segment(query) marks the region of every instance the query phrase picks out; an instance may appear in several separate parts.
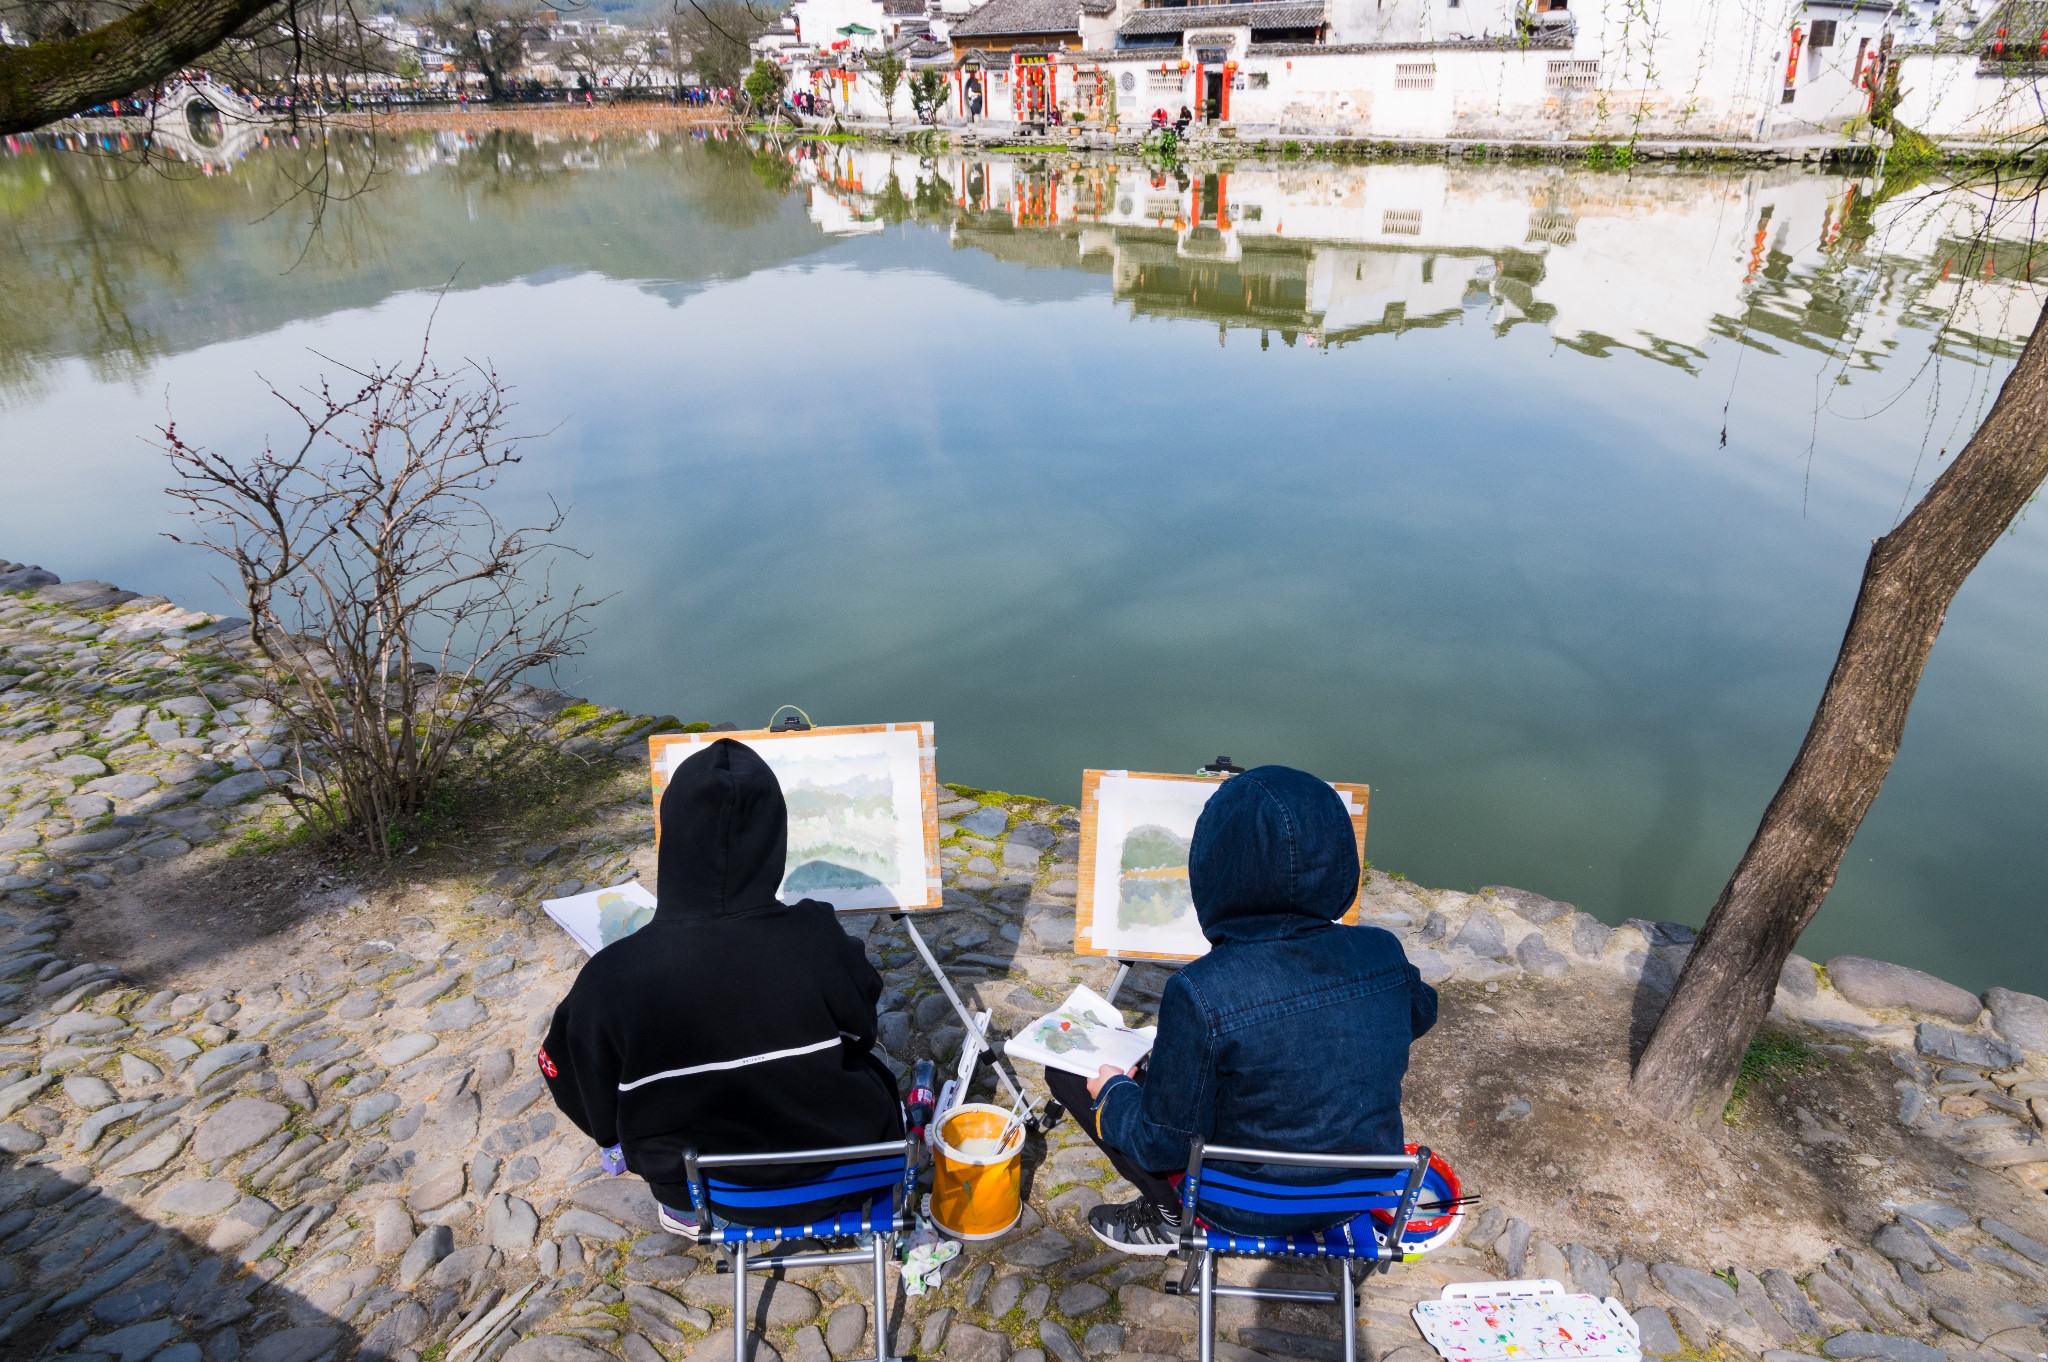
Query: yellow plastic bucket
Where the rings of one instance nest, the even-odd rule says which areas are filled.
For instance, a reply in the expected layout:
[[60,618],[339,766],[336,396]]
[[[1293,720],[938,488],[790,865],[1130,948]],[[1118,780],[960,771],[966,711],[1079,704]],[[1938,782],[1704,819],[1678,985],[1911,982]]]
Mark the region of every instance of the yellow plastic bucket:
[[955,1108],[938,1125],[934,1143],[934,1171],[930,1215],[939,1228],[959,1240],[985,1240],[999,1237],[1015,1226],[1021,1214],[1022,1130],[1016,1128],[999,1148],[995,1144],[1011,1115],[1007,1108],[986,1104],[965,1104]]

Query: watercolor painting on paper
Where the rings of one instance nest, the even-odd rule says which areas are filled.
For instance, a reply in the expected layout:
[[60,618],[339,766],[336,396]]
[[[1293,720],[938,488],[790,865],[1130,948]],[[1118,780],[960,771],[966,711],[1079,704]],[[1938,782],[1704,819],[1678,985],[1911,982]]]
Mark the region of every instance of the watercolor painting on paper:
[[[1085,771],[1081,815],[1081,864],[1077,901],[1077,949],[1084,953],[1132,958],[1193,959],[1207,953],[1191,893],[1188,864],[1194,827],[1209,799],[1222,784],[1219,778],[1115,771]],[[1362,853],[1368,791],[1363,785],[1333,784],[1348,808]]]
[[547,915],[566,931],[589,956],[599,950],[637,931],[652,919],[656,898],[636,880],[564,898],[547,900],[542,905]]
[[777,896],[787,903],[808,897],[844,910],[932,907],[939,903],[935,766],[930,724],[895,724],[774,733],[758,732],[661,735],[650,740],[657,801],[670,773],[708,742],[728,737],[755,750],[777,775],[788,811],[788,840],[784,876]]

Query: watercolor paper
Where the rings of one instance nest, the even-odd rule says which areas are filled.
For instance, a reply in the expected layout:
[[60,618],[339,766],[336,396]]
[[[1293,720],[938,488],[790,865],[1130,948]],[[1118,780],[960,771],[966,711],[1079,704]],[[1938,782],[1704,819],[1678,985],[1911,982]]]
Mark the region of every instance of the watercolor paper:
[[544,911],[590,955],[637,930],[651,920],[657,899],[635,879],[610,888],[542,902]]
[[1427,1342],[1448,1362],[1563,1362],[1567,1359],[1610,1360],[1614,1362],[1638,1362],[1641,1356],[1636,1327],[1612,1298],[1603,1301],[1588,1294],[1566,1295],[1555,1282],[1499,1284],[1525,1288],[1536,1285],[1552,1288],[1535,1293],[1494,1296],[1468,1295],[1417,1304],[1412,1313]]
[[1005,1043],[1005,1053],[1014,1059],[1032,1062],[1093,1078],[1103,1064],[1127,1070],[1150,1052],[1157,1027],[1128,1028],[1122,1015],[1107,1001],[1084,986],[1077,986],[1064,1002],[1050,1014],[1032,1021]]
[[674,769],[710,742],[727,737],[756,751],[777,775],[788,810],[788,853],[778,897],[787,903],[810,897],[841,910],[930,907],[938,904],[936,788],[931,724],[900,724],[772,733],[759,732],[661,735],[650,740],[656,801]]
[[[1210,946],[1200,929],[1190,890],[1188,856],[1195,824],[1222,779],[1119,771],[1084,772],[1076,944],[1078,952],[1127,958],[1192,959],[1205,954]],[[1369,789],[1361,785],[1333,785],[1349,813],[1362,854]],[[1346,916],[1355,921],[1355,903]]]

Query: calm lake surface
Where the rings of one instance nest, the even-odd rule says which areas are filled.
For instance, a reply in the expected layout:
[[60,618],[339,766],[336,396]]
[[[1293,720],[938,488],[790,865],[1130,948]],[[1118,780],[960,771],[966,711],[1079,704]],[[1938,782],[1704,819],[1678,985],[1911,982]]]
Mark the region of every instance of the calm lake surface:
[[[0,554],[229,610],[204,561],[178,545],[153,430],[172,413],[186,437],[245,453],[290,424],[266,389],[416,348],[443,283],[435,352],[488,360],[517,391],[519,428],[546,434],[503,490],[509,514],[564,501],[584,583],[612,597],[569,689],[621,707],[755,726],[788,701],[824,722],[935,719],[942,779],[1075,800],[1083,767],[1187,771],[1219,753],[1372,784],[1371,858],[1429,885],[1520,884],[1601,915],[1701,921],[1797,747],[1841,636],[1866,554],[1974,428],[2040,308],[2024,244],[1980,238],[1960,195],[1865,208],[1866,184],[1787,169],[1715,174],[1249,161],[1173,174],[1073,160],[923,158],[843,147],[775,154],[669,132],[592,139],[426,133],[335,143],[328,172],[353,195],[328,203],[316,233],[288,187],[319,160],[286,144],[162,170],[31,140],[0,154]],[[1992,552],[1949,615],[1894,771],[1802,952],[1890,957],[1967,984],[2048,992],[2048,530],[2038,509]]]

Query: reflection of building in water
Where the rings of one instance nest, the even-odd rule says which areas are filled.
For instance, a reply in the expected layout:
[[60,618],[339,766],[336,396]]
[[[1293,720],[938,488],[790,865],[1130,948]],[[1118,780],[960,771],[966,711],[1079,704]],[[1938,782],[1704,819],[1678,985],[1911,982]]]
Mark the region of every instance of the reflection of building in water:
[[919,209],[896,216],[949,220],[955,244],[1024,264],[1100,272],[1135,313],[1198,319],[1328,346],[1375,334],[1460,323],[1545,326],[1560,343],[1597,353],[1619,347],[1686,365],[1718,334],[1760,346],[1806,346],[1875,364],[1900,326],[1947,323],[1951,345],[2009,349],[2028,333],[2040,308],[2024,221],[1974,247],[1982,201],[1960,194],[1870,211],[1866,181],[1775,168],[1735,174],[1597,174],[1559,169],[1404,164],[1273,166],[1175,176],[1107,161],[1054,166],[1002,156],[929,160],[864,148],[835,148],[806,163],[815,220],[830,230],[878,230],[882,199]]

